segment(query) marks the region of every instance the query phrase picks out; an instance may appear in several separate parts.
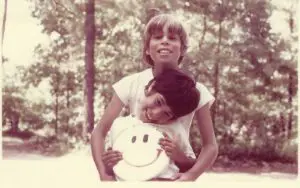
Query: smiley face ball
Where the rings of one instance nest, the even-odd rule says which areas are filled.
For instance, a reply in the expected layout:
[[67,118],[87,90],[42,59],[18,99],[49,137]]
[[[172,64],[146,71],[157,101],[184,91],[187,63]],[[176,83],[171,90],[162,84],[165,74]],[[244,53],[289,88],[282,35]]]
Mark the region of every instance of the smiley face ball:
[[[113,149],[121,152],[124,158],[116,164],[113,169],[116,176],[119,180],[128,181],[145,181],[150,179],[156,177],[165,170],[169,163],[169,159],[158,143],[160,138],[163,138],[163,135],[160,131],[156,130],[154,126],[138,121],[128,121],[128,119],[122,119],[125,121],[118,121],[114,124],[115,128],[113,133]],[[123,125],[129,123],[132,125]]]

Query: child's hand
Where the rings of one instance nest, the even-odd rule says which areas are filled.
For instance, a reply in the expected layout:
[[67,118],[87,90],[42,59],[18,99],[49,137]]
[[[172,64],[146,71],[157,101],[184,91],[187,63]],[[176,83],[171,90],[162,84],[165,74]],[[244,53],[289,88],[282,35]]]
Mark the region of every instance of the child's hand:
[[105,174],[106,175],[101,176],[101,181],[116,181],[115,177],[113,175],[109,175]]
[[176,138],[173,140],[165,133],[163,133],[164,136],[165,137],[160,139],[159,143],[166,153],[170,158],[170,159],[175,161],[178,162],[182,161],[185,157],[185,154],[181,151]]
[[195,174],[187,172],[185,173],[178,173],[177,177],[175,181],[194,181],[198,178]]
[[113,148],[108,148],[108,151],[104,152],[102,156],[102,160],[105,166],[105,168],[107,172],[107,173],[112,174],[113,168],[122,158],[122,154],[118,151],[115,151],[111,149]]

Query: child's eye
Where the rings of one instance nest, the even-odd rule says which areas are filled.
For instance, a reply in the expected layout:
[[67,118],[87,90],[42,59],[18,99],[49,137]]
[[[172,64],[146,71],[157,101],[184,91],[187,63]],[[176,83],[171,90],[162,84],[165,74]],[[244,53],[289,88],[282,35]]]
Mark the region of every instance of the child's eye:
[[154,35],[153,38],[156,39],[161,39],[162,37],[162,35]]
[[172,117],[173,119],[173,116],[171,112],[164,112],[165,116],[171,119]]
[[177,35],[175,34],[171,34],[167,37],[171,40],[177,40]]
[[168,112],[164,112],[164,113],[166,117],[170,117],[170,114]]
[[156,105],[161,106],[161,102],[158,100],[156,100],[155,103]]

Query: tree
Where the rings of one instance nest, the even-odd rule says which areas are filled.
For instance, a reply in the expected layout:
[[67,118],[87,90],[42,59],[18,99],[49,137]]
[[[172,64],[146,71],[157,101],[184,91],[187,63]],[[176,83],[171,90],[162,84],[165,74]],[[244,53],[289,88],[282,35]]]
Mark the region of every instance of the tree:
[[[290,111],[288,116],[287,133],[287,137],[290,138],[291,138],[292,133],[293,121],[293,116],[294,112],[293,105],[293,98],[296,94],[296,90],[295,86],[297,85],[297,74],[293,71],[292,71],[287,74],[289,74],[288,77],[289,82],[287,90],[288,90],[288,100]],[[296,9],[295,11],[295,6],[297,6],[297,2],[293,1],[291,4],[290,10],[287,11],[289,15],[289,19],[288,20],[291,38],[296,38],[292,35],[294,35],[295,27],[295,15]],[[290,60],[292,61],[290,62],[295,62],[297,61],[295,56],[291,56]],[[293,52],[292,49],[291,47],[290,51]],[[297,37],[296,40],[297,42]]]
[[7,11],[8,1],[6,0],[4,2],[4,11],[3,16],[2,27],[1,42],[1,55],[2,57],[1,58],[3,64],[5,61],[8,61],[4,58],[3,53],[3,45],[4,41],[5,29],[6,23]]
[[83,129],[87,128],[88,132],[92,131],[94,127],[94,106],[93,108],[94,102],[94,74],[95,70],[94,65],[94,57],[95,35],[95,1],[93,0],[88,0],[86,4],[86,8],[85,29],[86,42],[85,49],[85,75],[84,94],[85,108],[86,112],[85,119],[85,125]]

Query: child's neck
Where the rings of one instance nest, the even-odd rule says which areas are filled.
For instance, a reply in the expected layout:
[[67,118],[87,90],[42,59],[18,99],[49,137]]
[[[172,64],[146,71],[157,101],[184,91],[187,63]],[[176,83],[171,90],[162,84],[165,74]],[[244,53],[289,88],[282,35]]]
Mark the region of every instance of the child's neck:
[[152,68],[152,72],[154,77],[160,74],[163,70],[167,68],[168,69],[179,69],[179,67],[174,67],[160,66],[153,66]]

